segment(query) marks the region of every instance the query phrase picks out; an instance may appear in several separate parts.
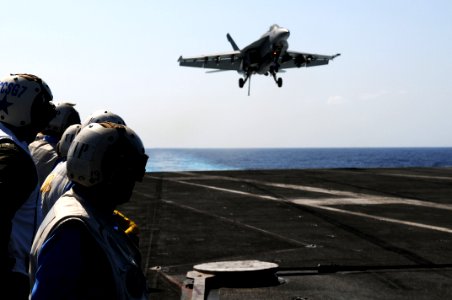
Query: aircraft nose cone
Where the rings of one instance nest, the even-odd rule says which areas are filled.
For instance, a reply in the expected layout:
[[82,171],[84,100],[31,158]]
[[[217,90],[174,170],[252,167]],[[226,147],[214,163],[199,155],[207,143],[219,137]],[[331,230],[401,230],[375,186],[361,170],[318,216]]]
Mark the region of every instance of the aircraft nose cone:
[[290,35],[290,31],[287,29],[281,29],[281,36],[285,38],[288,38]]

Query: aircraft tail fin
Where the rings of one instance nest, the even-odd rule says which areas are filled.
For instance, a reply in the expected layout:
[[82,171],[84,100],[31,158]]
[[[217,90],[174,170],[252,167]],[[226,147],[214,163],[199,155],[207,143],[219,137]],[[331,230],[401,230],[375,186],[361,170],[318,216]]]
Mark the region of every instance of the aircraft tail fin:
[[238,51],[240,51],[239,47],[237,45],[228,32],[227,37],[228,41],[230,42],[233,48],[233,50]]

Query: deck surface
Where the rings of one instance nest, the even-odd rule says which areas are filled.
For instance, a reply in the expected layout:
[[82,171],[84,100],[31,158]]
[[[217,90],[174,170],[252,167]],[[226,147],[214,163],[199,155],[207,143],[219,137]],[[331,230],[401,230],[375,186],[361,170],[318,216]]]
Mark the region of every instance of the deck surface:
[[[139,225],[143,266],[152,288],[150,299],[398,299],[452,299],[452,168],[403,168],[399,169],[334,169],[300,170],[224,171],[166,173],[147,173],[142,183],[138,183],[130,202],[119,208]],[[263,281],[254,273],[237,274],[238,281],[212,281],[210,275],[197,282],[192,279],[195,265],[214,262],[254,260],[278,264],[276,274],[279,284],[271,284]]]

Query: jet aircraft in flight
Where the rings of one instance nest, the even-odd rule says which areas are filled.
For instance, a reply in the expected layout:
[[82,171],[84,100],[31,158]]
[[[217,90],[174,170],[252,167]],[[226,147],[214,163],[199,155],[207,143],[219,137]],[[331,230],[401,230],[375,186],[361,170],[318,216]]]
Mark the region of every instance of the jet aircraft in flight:
[[278,87],[281,87],[283,82],[281,77],[277,77],[277,73],[289,68],[311,67],[328,64],[329,61],[340,55],[340,53],[332,55],[323,55],[291,51],[288,50],[288,38],[290,34],[289,30],[274,23],[267,32],[263,34],[260,38],[244,48],[240,49],[232,38],[228,32],[227,39],[232,44],[233,51],[216,54],[204,55],[193,57],[186,57],[180,56],[178,60],[180,66],[197,67],[203,68],[216,69],[215,71],[223,71],[232,70],[244,75],[239,80],[239,86],[241,89],[250,78],[254,74],[272,75]]

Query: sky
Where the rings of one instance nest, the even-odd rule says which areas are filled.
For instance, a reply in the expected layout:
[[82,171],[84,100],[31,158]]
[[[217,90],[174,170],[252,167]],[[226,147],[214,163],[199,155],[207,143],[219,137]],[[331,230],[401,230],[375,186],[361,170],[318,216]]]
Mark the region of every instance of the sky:
[[[60,0],[18,1],[2,7],[3,14],[0,20],[0,77],[12,73],[30,73],[41,77],[51,87],[55,103],[72,102],[83,120],[96,110],[103,109],[119,114],[140,137],[147,148],[219,148],[304,147],[452,147],[452,0],[391,0],[369,1],[347,0],[294,1],[280,0],[218,1],[84,0],[70,1]],[[237,86],[240,75],[235,71],[206,73],[207,69],[178,66],[177,57],[232,51],[225,34],[230,33],[239,47],[243,48],[261,36],[274,23],[290,30],[289,50],[329,55],[342,53],[327,65],[310,68],[290,69],[278,75],[284,79],[283,87],[279,89],[271,77],[256,75],[251,77],[251,94]]]

